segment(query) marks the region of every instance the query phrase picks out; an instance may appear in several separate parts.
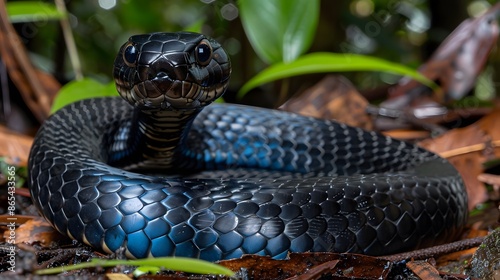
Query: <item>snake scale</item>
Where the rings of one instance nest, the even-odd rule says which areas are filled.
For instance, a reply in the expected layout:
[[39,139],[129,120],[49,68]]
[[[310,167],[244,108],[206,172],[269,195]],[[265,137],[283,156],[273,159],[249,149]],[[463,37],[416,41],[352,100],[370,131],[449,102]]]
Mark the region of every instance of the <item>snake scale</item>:
[[117,88],[122,97],[93,98],[70,104],[52,115],[38,131],[29,158],[29,184],[33,200],[42,215],[61,233],[108,253],[123,249],[129,258],[169,256],[185,256],[213,261],[240,257],[244,254],[267,255],[277,259],[286,257],[289,252],[323,251],[332,252],[353,252],[374,255],[388,254],[438,244],[458,237],[467,219],[467,197],[460,175],[447,161],[417,146],[328,120],[321,120],[280,111],[237,105],[210,103],[225,92],[231,71],[228,55],[215,40],[196,33],[155,33],[133,36],[121,48],[115,60],[114,73]]

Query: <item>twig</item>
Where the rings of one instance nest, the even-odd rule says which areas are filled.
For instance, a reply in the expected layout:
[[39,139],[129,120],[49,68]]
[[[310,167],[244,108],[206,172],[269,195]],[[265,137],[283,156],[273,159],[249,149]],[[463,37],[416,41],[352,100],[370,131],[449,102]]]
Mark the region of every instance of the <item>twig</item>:
[[64,14],[64,16],[61,20],[61,25],[65,42],[68,50],[68,54],[74,71],[76,80],[82,80],[83,76],[82,72],[81,65],[78,55],[77,49],[75,43],[74,38],[69,21],[68,13],[64,1],[62,0],[55,0],[56,7],[60,12]]
[[500,140],[495,140],[487,144],[483,143],[472,145],[467,146],[454,149],[439,153],[439,155],[445,158],[448,158],[456,156],[473,152],[481,151],[489,147],[491,147],[495,148],[500,147]]
[[411,259],[425,259],[430,258],[468,249],[479,246],[483,242],[485,237],[475,237],[477,238],[466,239],[446,244],[413,251],[409,252],[385,256],[378,257],[378,258],[391,261],[399,261]]

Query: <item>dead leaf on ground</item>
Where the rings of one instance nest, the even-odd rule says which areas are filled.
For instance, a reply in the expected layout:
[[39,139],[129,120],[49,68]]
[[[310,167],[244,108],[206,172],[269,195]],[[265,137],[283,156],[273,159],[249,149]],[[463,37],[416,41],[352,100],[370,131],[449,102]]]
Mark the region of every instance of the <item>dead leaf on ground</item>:
[[320,266],[319,270],[324,271],[334,279],[386,279],[392,267],[391,262],[381,259],[362,255],[350,254],[322,253],[302,253],[298,254],[292,253],[287,260],[275,260],[267,257],[252,255],[246,255],[239,259],[218,262],[222,265],[234,271],[239,271],[243,266],[248,272],[248,277],[252,279],[318,279],[313,276],[301,278],[293,278],[328,262],[333,266],[328,269]]
[[406,265],[414,274],[422,279],[432,280],[435,279],[442,279],[439,274],[439,271],[432,265],[426,261],[409,261]]
[[19,91],[24,101],[38,121],[43,122],[49,116],[50,110],[50,105],[60,87],[59,83],[54,77],[35,68],[31,62],[24,44],[16,32],[9,19],[5,5],[5,1],[0,1],[0,56],[7,69],[9,76]]
[[[441,44],[432,56],[426,63],[419,67],[419,71],[425,76],[430,79],[437,82],[441,87],[443,93],[437,93],[434,99],[441,103],[462,98],[474,85],[478,76],[483,69],[491,50],[496,44],[499,33],[499,28],[496,20],[498,11],[500,10],[500,3],[497,3],[484,14],[477,18],[468,19],[461,23]],[[404,77],[389,93],[393,98],[386,101],[381,105],[382,107],[403,109],[403,107],[419,101],[426,96],[427,88],[421,84],[413,80]]]
[[500,157],[500,117],[500,110],[496,110],[475,123],[464,128],[454,129],[435,139],[428,139],[420,142],[419,145],[446,158],[458,169],[462,176],[466,185],[469,198],[469,208],[472,209],[479,203],[486,201],[487,197],[487,192],[483,183],[478,180],[478,176],[483,173],[483,164],[490,160]]
[[485,174],[481,174],[478,176],[478,180],[482,182],[487,184],[492,185],[497,192],[500,190],[500,175],[498,175],[483,173]]
[[15,243],[23,243],[28,245],[39,244],[44,247],[50,247],[51,244],[56,243],[60,244],[62,241],[67,240],[67,242],[72,243],[69,239],[63,236],[59,233],[47,222],[43,218],[35,216],[28,216],[16,215],[12,216],[8,215],[0,215],[0,228],[4,227],[3,238],[6,239],[11,235],[11,227],[8,226],[15,222]]
[[372,120],[366,112],[367,101],[347,79],[341,76],[328,75],[315,85],[308,89],[298,96],[294,97],[281,106],[279,109],[304,115],[324,119],[334,119],[338,121],[349,125],[363,128],[369,130],[373,129]]
[[5,127],[0,125],[0,157],[7,157],[10,164],[14,164],[18,166],[26,166],[27,164],[29,153],[34,138],[28,136],[22,135],[12,131]]

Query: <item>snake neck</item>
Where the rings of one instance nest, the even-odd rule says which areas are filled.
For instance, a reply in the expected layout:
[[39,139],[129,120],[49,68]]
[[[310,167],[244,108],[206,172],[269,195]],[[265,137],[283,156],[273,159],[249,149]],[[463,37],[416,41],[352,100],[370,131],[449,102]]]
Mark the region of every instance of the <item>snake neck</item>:
[[188,132],[194,119],[201,110],[169,111],[143,111],[137,109],[134,113],[133,121],[123,124],[115,135],[115,145],[116,149],[112,150],[108,162],[112,165],[117,166],[124,169],[137,171],[144,170],[158,170],[175,169],[176,159],[178,154],[183,146]]

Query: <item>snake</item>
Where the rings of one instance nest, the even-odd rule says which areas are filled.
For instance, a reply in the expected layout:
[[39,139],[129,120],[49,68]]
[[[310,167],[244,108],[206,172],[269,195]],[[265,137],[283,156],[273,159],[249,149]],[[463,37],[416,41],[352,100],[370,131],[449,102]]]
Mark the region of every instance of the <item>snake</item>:
[[86,99],[67,105],[49,117],[38,130],[28,159],[29,187],[34,204],[42,216],[60,233],[108,254],[122,252],[128,258],[180,256],[214,261],[237,258],[247,254],[283,259],[293,252],[342,252],[383,255],[441,244],[458,238],[467,220],[467,195],[461,176],[448,161],[416,145],[330,120],[323,120],[282,111],[214,101],[226,91],[232,70],[229,56],[218,41],[201,34],[185,32],[159,33],[133,35],[121,47],[114,62],[113,75],[119,96]]

